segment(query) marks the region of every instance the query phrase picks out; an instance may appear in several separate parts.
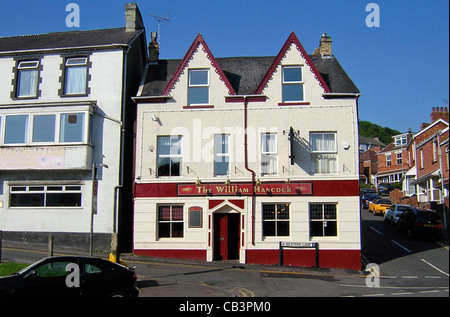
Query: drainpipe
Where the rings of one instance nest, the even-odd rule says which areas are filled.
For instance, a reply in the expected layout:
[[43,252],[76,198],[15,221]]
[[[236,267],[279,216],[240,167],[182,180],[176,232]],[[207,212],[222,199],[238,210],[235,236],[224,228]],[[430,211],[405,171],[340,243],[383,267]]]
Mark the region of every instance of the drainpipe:
[[256,204],[255,197],[255,192],[254,188],[255,184],[255,177],[256,173],[251,169],[248,166],[248,136],[247,131],[248,117],[248,113],[247,109],[248,105],[248,96],[244,96],[244,141],[245,169],[251,173],[252,177],[252,209],[251,213],[252,233],[252,245],[255,246],[255,202]]

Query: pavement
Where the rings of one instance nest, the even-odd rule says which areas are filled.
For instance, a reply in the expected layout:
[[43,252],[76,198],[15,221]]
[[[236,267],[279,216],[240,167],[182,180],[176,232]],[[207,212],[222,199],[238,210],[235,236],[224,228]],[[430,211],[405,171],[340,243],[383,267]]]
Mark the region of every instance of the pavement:
[[[349,276],[364,277],[364,272],[353,270],[318,268],[319,269],[287,266],[248,264],[242,264],[237,261],[217,261],[211,262],[181,259],[161,258],[135,255],[131,253],[123,253],[119,258],[131,267],[135,266],[138,277],[138,285],[141,291],[140,297],[255,297],[254,292],[242,287],[221,288],[202,281],[193,279],[190,281],[174,278],[176,274],[194,274],[206,272],[215,272],[239,270],[244,270],[250,272],[256,272],[265,276],[274,277],[286,276],[309,278],[325,280],[332,279],[336,276]],[[50,255],[47,246],[7,241],[2,241],[2,255],[1,261],[8,262],[32,263]],[[66,255],[73,255],[88,256],[90,251],[61,247],[54,247],[53,256]],[[171,272],[186,272],[184,273],[176,273],[154,275],[155,269],[160,270],[167,270]],[[110,254],[94,252],[93,257],[108,258]]]

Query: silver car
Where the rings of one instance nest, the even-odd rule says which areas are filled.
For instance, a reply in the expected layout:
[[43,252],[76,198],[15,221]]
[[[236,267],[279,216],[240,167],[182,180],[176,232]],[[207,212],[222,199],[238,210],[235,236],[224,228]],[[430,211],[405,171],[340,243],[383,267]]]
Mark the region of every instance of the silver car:
[[384,220],[390,222],[391,224],[395,224],[398,223],[398,218],[402,215],[404,211],[413,209],[414,208],[408,205],[397,204],[393,204],[386,212],[384,216]]

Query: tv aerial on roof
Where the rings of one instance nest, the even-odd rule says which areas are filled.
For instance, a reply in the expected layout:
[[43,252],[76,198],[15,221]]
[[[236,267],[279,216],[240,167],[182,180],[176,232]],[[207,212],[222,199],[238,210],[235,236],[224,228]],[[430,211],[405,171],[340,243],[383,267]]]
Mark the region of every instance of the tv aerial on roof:
[[162,22],[169,23],[167,22],[171,21],[169,17],[164,17],[150,14],[151,17],[155,18],[158,23],[158,42],[159,46],[161,46],[161,24]]

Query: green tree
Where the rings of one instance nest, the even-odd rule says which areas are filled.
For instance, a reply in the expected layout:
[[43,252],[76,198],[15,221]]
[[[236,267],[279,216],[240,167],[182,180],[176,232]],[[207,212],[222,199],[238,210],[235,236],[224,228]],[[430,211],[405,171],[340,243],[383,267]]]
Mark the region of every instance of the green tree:
[[388,144],[392,142],[392,136],[397,135],[402,133],[394,129],[392,129],[388,127],[382,127],[376,124],[372,123],[368,121],[360,121],[359,124],[359,133],[361,136],[373,138],[378,137],[380,141],[387,145]]

